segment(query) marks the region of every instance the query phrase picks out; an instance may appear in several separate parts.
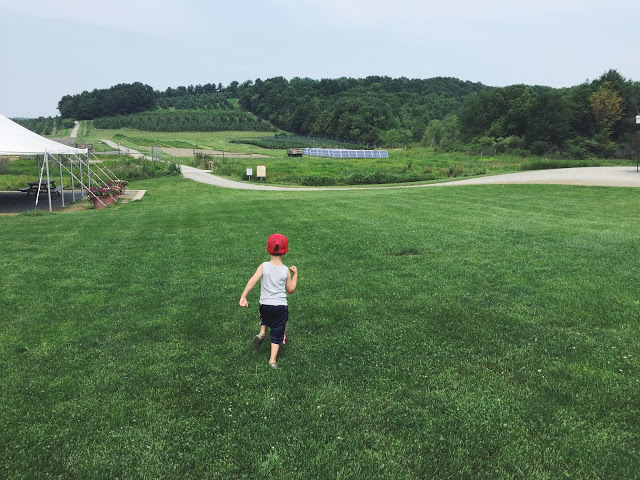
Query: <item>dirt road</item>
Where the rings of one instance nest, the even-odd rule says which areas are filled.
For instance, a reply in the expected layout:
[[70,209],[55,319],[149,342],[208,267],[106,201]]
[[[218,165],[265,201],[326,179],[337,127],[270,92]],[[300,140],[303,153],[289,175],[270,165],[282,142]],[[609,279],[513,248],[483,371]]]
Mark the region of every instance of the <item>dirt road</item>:
[[79,122],[77,121],[74,122],[74,127],[70,133],[70,138],[74,138],[73,139],[77,138],[79,129]]

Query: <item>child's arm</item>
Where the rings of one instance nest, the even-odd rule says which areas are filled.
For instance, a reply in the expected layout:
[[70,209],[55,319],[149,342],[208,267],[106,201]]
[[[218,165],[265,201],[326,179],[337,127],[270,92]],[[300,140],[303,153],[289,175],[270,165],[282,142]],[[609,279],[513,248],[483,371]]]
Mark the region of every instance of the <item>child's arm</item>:
[[249,280],[241,296],[239,303],[240,307],[248,307],[248,302],[246,297],[256,284],[262,276],[263,272],[263,266],[264,265],[260,264],[253,276]]
[[286,286],[287,293],[291,294],[295,292],[297,285],[297,281],[298,275],[296,266],[292,266],[288,269],[291,271],[292,275],[287,275]]

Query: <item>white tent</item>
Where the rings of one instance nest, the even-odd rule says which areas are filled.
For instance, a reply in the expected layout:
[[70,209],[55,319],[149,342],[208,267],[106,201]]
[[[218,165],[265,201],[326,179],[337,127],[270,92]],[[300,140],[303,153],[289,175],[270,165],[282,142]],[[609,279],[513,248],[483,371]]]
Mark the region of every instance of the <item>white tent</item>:
[[[73,156],[82,155],[87,156],[88,149],[80,149],[68,146],[43,137],[25,128],[0,114],[0,155],[44,155],[44,161],[43,167],[46,165],[47,178],[49,178],[49,157],[53,156],[62,169],[62,161],[54,156],[59,155]],[[51,191],[48,189],[49,208],[51,211]],[[38,194],[36,194],[36,206],[38,201]],[[39,180],[42,181],[42,172]],[[62,179],[62,170],[60,172]]]
[[0,155],[34,155],[57,154],[70,155],[87,154],[87,149],[80,149],[68,146],[43,137],[25,128],[0,114]]

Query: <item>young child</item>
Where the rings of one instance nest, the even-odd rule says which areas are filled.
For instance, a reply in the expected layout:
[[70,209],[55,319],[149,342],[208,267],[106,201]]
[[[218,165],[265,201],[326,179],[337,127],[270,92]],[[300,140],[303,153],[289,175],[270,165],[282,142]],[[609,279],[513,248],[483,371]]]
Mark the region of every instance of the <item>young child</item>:
[[255,273],[249,280],[241,296],[239,303],[240,307],[248,307],[247,295],[261,278],[261,292],[259,304],[259,311],[261,319],[260,332],[254,337],[253,346],[258,349],[265,337],[267,327],[271,328],[271,355],[269,361],[269,365],[272,369],[277,367],[276,359],[280,346],[286,343],[286,337],[285,330],[288,319],[288,307],[286,293],[293,294],[297,285],[297,270],[296,266],[286,267],[282,261],[282,256],[288,252],[288,240],[283,234],[274,234],[268,237],[267,250],[271,257],[270,261],[262,263],[257,269]]

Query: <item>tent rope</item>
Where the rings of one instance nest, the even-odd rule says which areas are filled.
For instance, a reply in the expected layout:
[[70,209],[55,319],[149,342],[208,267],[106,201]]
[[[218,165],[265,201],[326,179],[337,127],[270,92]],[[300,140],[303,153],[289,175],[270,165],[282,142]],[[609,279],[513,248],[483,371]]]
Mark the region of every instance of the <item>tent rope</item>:
[[[80,179],[63,164],[58,160],[57,160],[60,166],[70,174],[70,176],[80,184],[82,188],[88,191],[88,189],[87,185],[83,183]],[[101,198],[94,195],[92,195],[96,198],[98,198],[98,201],[104,205],[107,205],[100,199]]]
[[45,166],[45,162],[43,161],[40,171],[39,176],[39,180],[38,189],[36,194],[35,207],[36,209],[39,201],[39,197],[41,189],[42,178],[43,172]]
[[106,170],[108,171],[111,176],[107,175],[108,178],[113,181],[114,180],[121,180],[99,159],[98,158],[95,154],[91,153],[91,155],[94,159],[96,161]]

